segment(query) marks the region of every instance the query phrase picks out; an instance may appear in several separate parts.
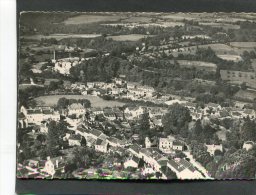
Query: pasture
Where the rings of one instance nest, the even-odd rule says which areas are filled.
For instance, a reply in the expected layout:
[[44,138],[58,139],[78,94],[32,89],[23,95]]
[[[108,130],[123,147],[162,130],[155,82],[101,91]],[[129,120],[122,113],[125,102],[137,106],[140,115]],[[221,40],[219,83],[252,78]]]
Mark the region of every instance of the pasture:
[[110,101],[104,100],[101,98],[97,96],[87,95],[49,95],[47,96],[42,96],[35,98],[36,101],[38,105],[48,106],[52,106],[56,105],[59,99],[63,97],[64,97],[68,99],[87,99],[91,102],[91,106],[94,107],[120,107],[124,105],[124,103],[116,101]]
[[36,35],[30,35],[22,36],[21,38],[32,40],[36,40],[40,41],[43,37],[45,39],[49,39],[53,38],[57,40],[57,41],[61,40],[65,38],[94,38],[99,37],[102,35],[100,34],[56,34],[46,35],[38,34]]
[[68,18],[68,19],[63,22],[64,24],[69,25],[86,24],[96,23],[101,22],[111,22],[118,21],[123,18],[125,18],[126,17],[119,14],[118,15],[110,14],[112,15],[104,14],[83,14],[78,16]]
[[256,42],[230,42],[230,45],[233,47],[241,48],[254,49],[256,46]]
[[112,36],[108,36],[107,39],[111,39],[115,41],[137,41],[143,38],[149,37],[149,35],[135,34],[131,34],[127,35],[120,35]]

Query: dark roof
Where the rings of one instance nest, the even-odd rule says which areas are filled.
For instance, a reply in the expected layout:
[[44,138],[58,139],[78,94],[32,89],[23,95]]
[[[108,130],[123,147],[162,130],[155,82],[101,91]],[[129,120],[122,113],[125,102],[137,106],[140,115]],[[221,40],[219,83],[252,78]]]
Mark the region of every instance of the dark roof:
[[139,163],[140,159],[138,157],[134,156],[130,159],[137,163]]
[[43,110],[43,114],[51,114],[54,113],[50,110]]
[[77,140],[81,140],[81,135],[77,134],[79,135],[71,135],[69,139]]
[[21,119],[25,118],[25,115],[21,112],[18,113],[18,118]]
[[94,129],[91,131],[91,135],[92,134],[98,137],[99,136],[103,133],[102,132],[96,129]]
[[185,168],[185,167],[180,165],[173,160],[169,160],[168,163],[175,169],[179,172],[183,171]]
[[182,142],[178,141],[174,140],[176,141],[173,141],[173,145],[178,146],[184,146],[184,144]]
[[39,109],[28,109],[27,112],[27,114],[40,114],[43,112]]
[[137,153],[139,153],[141,149],[141,147],[137,144],[133,144],[135,145],[132,145],[129,147]]
[[101,145],[103,142],[103,140],[101,139],[97,139],[96,141],[96,145]]

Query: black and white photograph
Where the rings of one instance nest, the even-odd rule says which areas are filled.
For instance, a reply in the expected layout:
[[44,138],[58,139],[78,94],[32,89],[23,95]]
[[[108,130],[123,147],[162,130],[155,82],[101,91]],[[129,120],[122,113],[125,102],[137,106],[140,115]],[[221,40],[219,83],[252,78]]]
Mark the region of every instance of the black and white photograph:
[[242,179],[251,180],[256,178],[256,13],[217,12],[213,13],[177,12],[62,12],[21,12],[18,22],[18,44],[17,137],[16,178],[21,179],[46,179],[109,180],[210,180]]

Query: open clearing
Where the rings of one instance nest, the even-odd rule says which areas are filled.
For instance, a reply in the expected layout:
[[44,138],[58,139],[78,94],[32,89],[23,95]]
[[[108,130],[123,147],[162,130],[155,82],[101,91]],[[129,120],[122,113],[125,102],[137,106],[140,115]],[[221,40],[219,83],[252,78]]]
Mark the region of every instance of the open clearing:
[[243,48],[251,48],[252,49],[256,47],[256,42],[230,42],[230,44],[232,47]]
[[149,37],[149,35],[135,34],[131,34],[127,35],[122,35],[112,36],[108,36],[107,39],[113,39],[115,41],[137,41],[143,38]]
[[22,36],[21,38],[33,40],[41,40],[42,38],[46,39],[50,39],[53,38],[57,40],[57,41],[61,40],[65,38],[95,38],[101,36],[101,34],[52,34],[47,36],[45,35],[37,34],[39,35],[32,35]]
[[110,101],[104,100],[101,98],[97,96],[87,95],[50,95],[48,96],[42,96],[35,98],[36,102],[40,105],[48,106],[52,106],[56,105],[59,99],[63,97],[67,98],[68,99],[88,99],[91,103],[92,107],[120,107],[124,105],[125,104],[117,101]]
[[84,14],[82,15],[69,18],[63,22],[67,25],[82,24],[87,24],[101,22],[110,22],[117,21],[126,17],[118,15],[111,14],[113,15],[101,14],[102,15],[96,14],[98,15],[92,14]]

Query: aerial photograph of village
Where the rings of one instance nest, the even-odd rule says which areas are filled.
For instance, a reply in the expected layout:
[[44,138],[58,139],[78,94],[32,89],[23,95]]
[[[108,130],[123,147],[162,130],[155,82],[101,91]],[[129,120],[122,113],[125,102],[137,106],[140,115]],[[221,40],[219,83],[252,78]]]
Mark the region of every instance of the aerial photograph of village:
[[201,179],[205,180],[224,179],[256,179],[256,13],[180,13],[126,12],[22,12],[19,19],[17,80],[18,86],[17,125],[17,178],[26,179],[78,179],[89,180],[93,179],[134,180],[172,180]]

